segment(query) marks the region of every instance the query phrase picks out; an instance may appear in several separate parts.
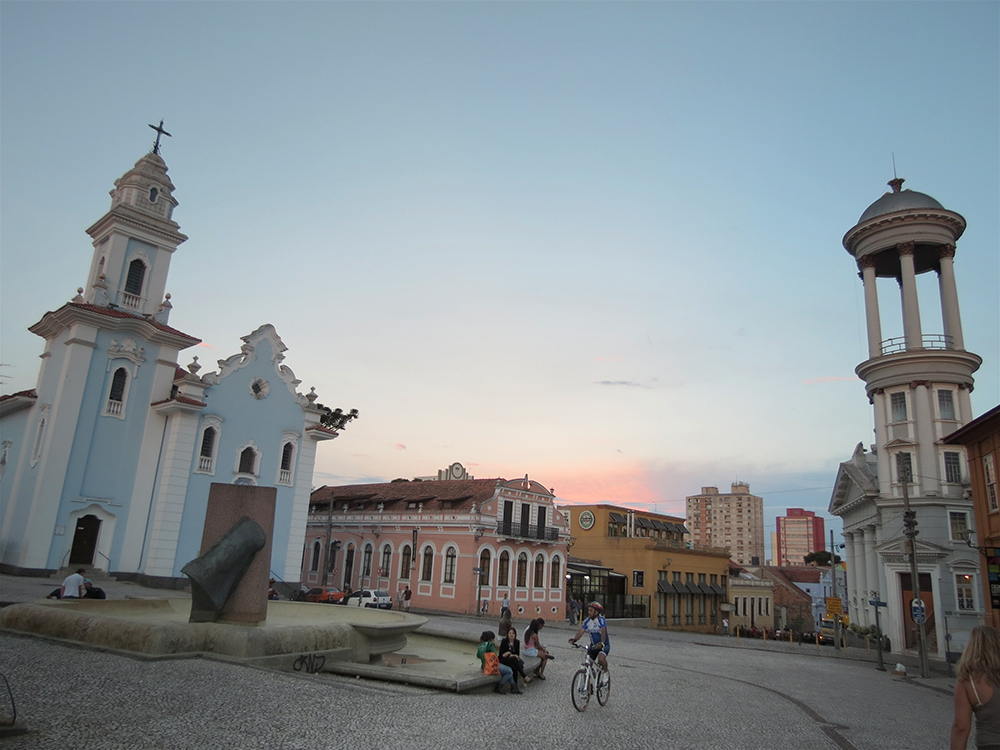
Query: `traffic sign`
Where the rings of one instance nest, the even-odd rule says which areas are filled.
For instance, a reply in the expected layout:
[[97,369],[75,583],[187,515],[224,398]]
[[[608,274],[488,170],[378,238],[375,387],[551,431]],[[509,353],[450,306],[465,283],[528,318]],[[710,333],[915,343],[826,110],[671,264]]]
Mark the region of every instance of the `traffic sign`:
[[888,603],[875,599],[869,601],[869,605],[878,608],[889,606],[886,604]]
[[919,599],[913,599],[911,602],[911,619],[918,625],[926,623],[926,607],[923,601]]
[[826,611],[827,615],[842,614],[842,601],[840,597],[826,597]]
[[474,567],[472,570],[473,573],[481,573],[481,568],[479,567]]

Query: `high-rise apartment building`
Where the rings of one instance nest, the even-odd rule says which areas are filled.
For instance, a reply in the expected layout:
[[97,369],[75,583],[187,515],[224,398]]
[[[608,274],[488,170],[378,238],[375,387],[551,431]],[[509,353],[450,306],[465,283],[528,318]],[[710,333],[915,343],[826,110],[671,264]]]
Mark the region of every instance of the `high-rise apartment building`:
[[765,539],[763,517],[763,499],[750,493],[748,484],[737,482],[731,485],[731,493],[721,494],[716,486],[702,487],[702,494],[686,497],[686,524],[695,545],[702,545],[728,548],[732,560],[742,565],[758,565],[764,562]]
[[800,566],[804,564],[804,558],[811,553],[825,549],[825,526],[823,518],[816,516],[814,512],[798,508],[788,508],[785,516],[778,516],[772,551],[775,566]]

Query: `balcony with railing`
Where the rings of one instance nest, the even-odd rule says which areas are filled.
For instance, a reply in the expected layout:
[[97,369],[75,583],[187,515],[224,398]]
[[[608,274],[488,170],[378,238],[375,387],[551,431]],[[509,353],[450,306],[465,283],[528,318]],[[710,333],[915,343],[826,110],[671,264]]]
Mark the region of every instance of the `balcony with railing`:
[[292,474],[291,470],[281,469],[279,472],[278,484],[290,485],[291,483]]
[[120,298],[121,306],[133,311],[142,311],[144,300],[141,296],[124,291],[121,291]]
[[106,408],[106,414],[112,416],[119,416],[123,413],[124,404],[121,400],[109,399]]
[[500,520],[497,524],[496,530],[497,536],[527,539],[535,539],[547,541],[557,541],[559,537],[559,529],[555,527],[541,526],[534,524],[525,524]]
[[208,456],[199,456],[198,467],[198,471],[208,473],[212,473],[214,470],[214,457]]
[[[921,336],[921,344],[919,349],[946,350],[954,349],[954,340],[952,336],[944,334],[925,334]],[[907,351],[906,341],[905,337],[894,337],[881,341],[881,353],[884,355]]]

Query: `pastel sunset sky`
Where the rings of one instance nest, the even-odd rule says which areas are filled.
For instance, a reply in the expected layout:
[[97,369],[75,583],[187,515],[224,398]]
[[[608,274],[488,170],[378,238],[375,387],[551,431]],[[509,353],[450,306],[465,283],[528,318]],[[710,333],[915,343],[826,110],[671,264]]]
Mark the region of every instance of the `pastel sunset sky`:
[[[325,405],[360,409],[361,418],[319,451],[315,486],[432,475],[457,460],[478,477],[531,475],[567,502],[607,502],[683,515],[685,496],[742,479],[764,498],[769,530],[787,506],[826,512],[838,463],[874,440],[870,406],[853,368],[867,356],[861,281],[841,239],[897,172],[908,188],[930,194],[969,222],[955,259],[966,346],[984,358],[972,398],[978,416],[1000,399],[1000,4],[985,2],[305,3],[5,2],[0,5],[0,314],[4,394],[34,387],[42,341],[25,329],[71,298],[87,276],[92,251],[84,230],[107,210],[112,183],[149,149],[160,117],[171,134],[162,148],[180,204],[173,215],[189,238],[172,259],[172,325],[204,340],[179,362],[197,355],[206,369],[239,350],[241,336],[271,322],[288,347],[286,363]],[[924,332],[942,331],[935,277],[919,278]],[[898,292],[891,280],[880,286],[884,338],[901,334]]]

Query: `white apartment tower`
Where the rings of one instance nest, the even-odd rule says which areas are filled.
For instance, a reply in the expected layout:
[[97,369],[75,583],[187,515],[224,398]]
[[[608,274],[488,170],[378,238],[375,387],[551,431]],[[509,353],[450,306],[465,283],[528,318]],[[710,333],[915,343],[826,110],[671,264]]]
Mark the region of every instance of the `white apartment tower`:
[[[913,589],[903,528],[904,487],[918,523],[915,549],[921,592],[927,610],[926,639],[932,652],[960,651],[972,627],[982,622],[981,583],[976,551],[967,547],[960,533],[972,525],[972,506],[965,490],[969,474],[963,447],[942,444],[940,440],[974,418],[969,395],[982,358],[965,350],[953,264],[958,240],[966,228],[965,219],[926,194],[901,189],[903,179],[890,180],[891,189],[867,208],[842,241],[856,261],[863,284],[869,357],[856,367],[874,411],[874,442],[869,453],[859,443],[851,460],[840,465],[829,512],[843,519],[851,621],[870,626],[876,623],[870,601],[877,598],[888,603],[880,623],[896,649],[914,649],[916,628],[909,614]],[[878,291],[897,291],[901,300],[902,336],[883,339]],[[936,273],[940,310],[920,309],[917,276]],[[934,288],[921,285],[925,296]]]
[[761,497],[750,494],[749,485],[741,482],[731,484],[731,493],[721,494],[716,486],[702,487],[701,495],[687,496],[686,501],[686,524],[694,544],[729,548],[731,560],[743,565],[759,565],[764,563],[765,542],[763,516],[763,501]]

